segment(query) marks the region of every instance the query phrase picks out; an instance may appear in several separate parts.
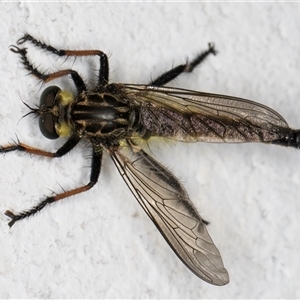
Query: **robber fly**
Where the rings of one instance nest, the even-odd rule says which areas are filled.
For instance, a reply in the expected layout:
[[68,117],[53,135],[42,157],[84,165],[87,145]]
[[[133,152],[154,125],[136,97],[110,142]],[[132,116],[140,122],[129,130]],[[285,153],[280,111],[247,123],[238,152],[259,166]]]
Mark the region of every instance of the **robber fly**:
[[[21,151],[40,156],[60,157],[71,151],[81,139],[88,141],[92,146],[92,156],[90,180],[86,185],[48,197],[29,210],[17,213],[8,210],[4,213],[10,218],[9,226],[13,226],[15,222],[31,216],[49,204],[90,189],[96,184],[100,173],[103,151],[109,154],[123,179],[137,200],[177,255],[189,269],[202,279],[214,285],[226,285],[229,281],[229,276],[224,266],[219,252],[208,233],[204,222],[191,202],[185,189],[176,177],[166,168],[143,150],[139,141],[147,141],[153,137],[162,137],[184,142],[202,141],[207,142],[259,142],[299,148],[300,142],[300,130],[291,129],[283,117],[273,110],[263,105],[244,99],[174,88],[164,86],[181,74],[190,72],[211,54],[217,54],[212,44],[192,61],[178,66],[163,74],[146,85],[141,85],[114,83],[109,84],[109,65],[107,55],[100,50],[59,50],[37,40],[26,33],[10,50],[19,55],[25,68],[38,79],[45,83],[64,76],[70,76],[76,88],[76,93],[63,90],[56,86],[47,87],[41,95],[39,107],[35,108],[28,106],[30,113],[38,116],[40,130],[45,137],[51,139],[66,137],[66,142],[54,153],[28,146],[19,141],[1,147],[0,152]],[[94,89],[88,90],[84,81],[75,70],[67,69],[51,73],[42,73],[28,58],[26,48],[20,47],[26,42],[60,57],[99,56],[100,62],[97,85]]]

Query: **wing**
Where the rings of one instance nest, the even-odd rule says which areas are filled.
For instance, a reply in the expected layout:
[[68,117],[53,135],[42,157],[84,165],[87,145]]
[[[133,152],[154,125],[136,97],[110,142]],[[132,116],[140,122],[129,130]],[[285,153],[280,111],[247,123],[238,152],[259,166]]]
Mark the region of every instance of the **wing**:
[[143,151],[138,149],[133,149],[129,146],[116,151],[109,152],[118,170],[135,197],[162,234],[173,250],[186,266],[198,276],[209,283],[217,285],[226,285],[229,281],[229,276],[223,265],[222,259],[219,252],[208,233],[206,228],[202,220],[189,198],[186,191],[175,176],[168,170],[155,160]]
[[249,100],[227,96],[198,92],[181,89],[166,87],[159,87],[140,85],[128,85],[124,84],[124,89],[126,96],[132,103],[140,108],[140,124],[153,135],[168,137],[177,140],[191,142],[195,141],[216,142],[261,142],[268,143],[285,137],[289,127],[284,118],[272,109],[258,103]]

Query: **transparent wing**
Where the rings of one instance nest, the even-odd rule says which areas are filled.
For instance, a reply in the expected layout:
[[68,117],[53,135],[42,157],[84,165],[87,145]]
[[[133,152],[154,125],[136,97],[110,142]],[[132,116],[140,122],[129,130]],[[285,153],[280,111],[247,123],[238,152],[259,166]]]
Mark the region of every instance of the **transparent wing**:
[[199,92],[167,87],[159,87],[140,85],[124,85],[126,97],[136,105],[140,107],[140,123],[146,129],[154,135],[167,137],[182,141],[229,142],[263,142],[268,143],[283,138],[289,128],[287,123],[282,116],[270,108],[255,102],[249,100],[228,96],[219,95]]
[[229,276],[223,265],[222,259],[219,252],[208,233],[206,228],[202,220],[189,198],[186,191],[175,176],[163,166],[143,151],[134,149],[129,146],[116,151],[112,151],[110,154],[119,172],[134,195],[147,214],[155,224],[166,240],[177,255],[189,269],[202,279],[212,284],[219,285],[226,285],[229,281]]

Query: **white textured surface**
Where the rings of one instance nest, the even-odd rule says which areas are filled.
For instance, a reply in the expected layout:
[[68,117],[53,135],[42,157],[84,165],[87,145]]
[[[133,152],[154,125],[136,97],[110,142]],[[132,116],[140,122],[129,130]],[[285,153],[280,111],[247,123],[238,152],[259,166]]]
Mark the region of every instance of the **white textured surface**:
[[[296,150],[264,145],[215,145],[198,143],[190,145],[177,144],[155,151],[157,157],[174,171],[184,183],[192,200],[204,218],[210,221],[209,231],[220,251],[232,281],[225,287],[212,286],[198,279],[178,260],[127,189],[108,157],[104,159],[103,170],[99,183],[93,190],[46,208],[31,219],[19,223],[9,230],[5,216],[0,217],[0,298],[295,298],[299,298],[300,249],[299,214],[300,155]],[[212,57],[192,74],[183,76],[172,84],[181,87],[248,98],[270,106],[284,116],[291,126],[300,127],[300,76],[299,3],[267,3],[130,3],[0,3],[1,32],[1,61],[0,144],[4,144],[17,136],[21,141],[47,149],[56,149],[61,143],[46,140],[40,135],[36,121],[26,118],[17,123],[27,111],[20,98],[31,105],[37,103],[42,88],[33,77],[27,76],[17,58],[8,48],[26,31],[38,38],[57,47],[76,49],[101,49],[110,55],[111,81],[135,83],[145,83],[207,47],[207,42],[214,42],[219,52],[218,57]],[[87,181],[89,174],[89,152],[84,152],[84,146],[59,160],[40,159],[21,154],[10,154],[0,157],[0,207],[2,212],[9,208],[19,211],[35,204],[44,195],[74,187]],[[48,55],[31,57],[37,64],[52,69],[64,68],[68,65]],[[79,64],[96,69],[97,61],[78,59],[79,67],[85,78],[90,79],[93,74]],[[65,88],[71,86],[67,79],[55,83]]]

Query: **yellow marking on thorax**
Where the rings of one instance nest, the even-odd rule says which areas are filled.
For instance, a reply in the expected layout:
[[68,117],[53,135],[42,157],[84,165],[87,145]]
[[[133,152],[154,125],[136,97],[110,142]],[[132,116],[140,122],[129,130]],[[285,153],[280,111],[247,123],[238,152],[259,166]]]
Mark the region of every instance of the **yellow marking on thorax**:
[[62,106],[66,106],[74,101],[74,95],[70,92],[63,90],[61,90],[58,94],[57,96]]
[[60,137],[66,137],[70,136],[70,135],[72,131],[71,127],[68,123],[64,122],[60,122],[62,123],[55,124],[55,128],[57,133]]

